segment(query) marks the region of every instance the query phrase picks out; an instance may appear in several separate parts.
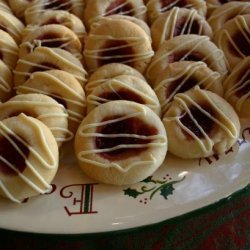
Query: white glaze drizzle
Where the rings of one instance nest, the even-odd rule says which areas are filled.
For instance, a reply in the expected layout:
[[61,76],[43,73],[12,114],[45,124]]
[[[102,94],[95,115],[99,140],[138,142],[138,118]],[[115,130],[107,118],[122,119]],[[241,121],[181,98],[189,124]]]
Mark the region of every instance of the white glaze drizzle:
[[[111,15],[112,15],[113,12],[120,9],[120,8],[124,7],[129,4],[130,4],[135,7],[127,11],[117,13],[115,14],[124,15],[129,15],[132,11],[132,13],[134,12],[135,13],[134,17],[138,17],[146,13],[147,9],[145,5],[135,6],[131,0],[127,0],[122,3],[118,5],[114,8],[107,12],[104,11],[107,11],[103,9],[103,13],[94,17],[89,20],[89,23],[95,23],[93,22],[98,21],[99,18],[104,17]],[[109,7],[108,5],[107,8]],[[111,2],[110,4],[112,4]],[[114,1],[115,3],[115,0]]]
[[[173,54],[179,51],[184,50],[187,44],[195,42],[195,45],[185,54],[182,57],[179,61],[183,61],[188,56],[198,48],[204,43],[203,47],[204,45],[205,47],[207,42],[210,42],[210,38],[206,36],[199,36],[199,38],[195,37],[192,39],[188,39],[186,43],[181,43],[180,45],[176,45],[173,49],[165,51],[163,51],[161,55],[157,59],[153,58],[152,62],[150,64],[147,69],[146,75],[150,78],[150,71],[155,67],[157,67],[160,62],[166,60],[167,57],[173,53]],[[223,52],[219,49],[215,49],[211,54],[205,55],[200,60],[204,62],[205,62],[210,59],[211,56],[213,60],[209,60],[211,61],[215,61],[208,65],[210,69],[215,63],[216,65],[216,61],[224,60],[225,58]],[[225,68],[225,72],[218,72],[223,75],[227,72]]]
[[[74,4],[71,3],[71,1],[68,1],[64,3],[60,3],[60,0],[52,0],[47,1],[43,0],[38,0],[37,2],[26,10],[27,15],[29,14],[33,15],[40,14],[46,11],[47,9],[42,8],[47,5],[54,4],[59,2],[59,4],[58,5],[48,9],[53,10],[61,10],[61,7],[63,11],[64,10],[71,12],[79,8],[80,9],[84,7],[84,1],[78,0],[73,0]],[[66,5],[70,5],[70,8],[64,9],[64,6],[68,6]]]
[[[229,88],[227,90],[225,94],[225,99],[228,99],[232,97],[232,96],[236,96],[236,93],[245,87],[249,85],[250,85],[250,79],[249,79],[246,77],[250,75],[250,69],[247,69],[246,71],[241,77],[238,81]],[[241,111],[245,102],[250,99],[250,93],[249,91],[240,97],[237,96],[237,99],[235,107],[237,111]],[[233,77],[236,73],[236,75],[240,72],[238,72],[240,69],[238,71],[234,71],[230,77]]]
[[[225,29],[222,29],[219,34],[218,41],[218,43],[219,47],[223,49],[224,48],[223,41],[223,37],[226,36],[229,42],[237,52],[239,55],[239,57],[244,58],[247,56],[241,52],[240,47],[239,49],[240,44],[236,44],[229,32]],[[250,47],[250,30],[246,21],[244,18],[244,16],[237,16],[234,20],[235,23],[238,31],[244,36]]]
[[[19,59],[18,62],[18,64],[22,64],[27,65],[31,67],[37,67],[41,68],[45,70],[54,70],[55,68],[39,64],[40,63],[37,63],[22,59]],[[83,67],[79,67],[78,65],[74,64],[67,60],[66,62],[71,64],[71,67],[75,68],[80,73],[84,75],[87,75],[87,73],[84,69]],[[21,71],[13,70],[13,73],[17,75],[28,76],[30,77],[31,76],[33,72],[32,73],[23,71],[23,72]],[[75,78],[82,82],[85,82],[86,80],[86,78],[71,72],[70,72]],[[41,59],[42,63],[47,63],[45,62],[51,63],[48,61],[42,60]],[[53,52],[56,56],[57,56],[57,54]],[[60,58],[62,58],[61,56]],[[65,58],[64,59],[65,61]]]
[[[128,42],[129,40],[129,43],[125,45],[110,47],[112,48],[104,48],[89,50],[85,49],[84,52],[85,57],[94,59],[107,60],[113,58],[124,58],[124,61],[121,63],[125,63],[123,64],[139,61],[143,59],[151,58],[154,54],[153,50],[148,51],[139,53],[128,54],[124,55],[104,56],[99,56],[98,53],[108,51],[117,50],[125,48],[132,48],[138,46],[139,46],[149,39],[148,36],[142,37],[120,37],[119,39],[108,35],[96,35],[90,34],[89,37],[94,40],[111,40],[118,41],[116,40]],[[125,59],[128,58],[127,60]]]
[[[172,82],[178,81],[180,78],[184,77],[181,82],[178,83],[178,84],[172,93],[161,103],[162,111],[164,113],[165,113],[174,97],[182,86],[183,86],[190,77],[195,76],[195,73],[199,71],[200,68],[206,67],[206,64],[202,62],[196,62],[191,64],[190,64],[181,71],[181,70],[176,74],[170,77],[168,77],[159,82],[155,88],[154,87],[155,92],[162,91],[163,91],[163,88],[166,89],[170,86]],[[197,82],[196,86],[200,86],[205,83],[206,83],[209,78],[218,79],[220,78],[220,74],[217,72],[211,70],[205,77],[201,79]],[[216,81],[211,81],[202,88],[206,89],[210,89],[212,85],[216,84]],[[196,78],[198,81],[197,77]]]
[[[154,142],[150,142],[145,144],[121,144],[111,148],[101,149],[93,149],[89,150],[81,151],[76,155],[78,159],[83,162],[90,163],[103,168],[107,168],[107,164],[99,162],[95,160],[89,159],[87,157],[88,155],[104,153],[111,152],[120,149],[126,149],[130,148],[130,149],[154,147],[161,147],[166,145],[167,141],[166,137],[162,135],[153,135],[149,136],[133,134],[104,134],[93,132],[87,132],[88,129],[92,129],[97,127],[106,125],[122,121],[130,118],[144,116],[144,111],[140,111],[142,112],[137,112],[126,115],[122,117],[102,122],[89,124],[84,125],[79,127],[79,136],[84,137],[88,137],[93,138],[97,137],[112,138],[122,137],[127,138],[133,138],[145,140],[154,140]],[[126,172],[131,168],[137,165],[143,165],[150,164],[156,161],[152,154],[149,153],[150,160],[140,161],[134,161],[132,162],[124,168],[114,161],[109,163],[109,167],[114,167],[118,169],[122,172]]]
[[[58,84],[58,91],[56,94],[53,90],[52,92],[54,93],[50,93],[49,90],[45,91],[41,89],[23,85],[20,85],[17,89],[17,94],[27,93],[38,93],[48,95],[55,98],[59,100],[62,100],[69,104],[77,106],[81,108],[85,108],[86,106],[85,100],[83,98],[77,91],[70,87],[61,80],[58,78],[48,73],[44,72],[43,72],[47,77],[52,79],[54,83]],[[70,110],[67,104],[67,111],[69,115],[68,119],[74,122],[78,123],[82,122],[83,114],[76,112],[74,112],[71,108]],[[68,92],[72,97],[68,98],[64,96],[60,95],[60,89],[62,88]]]
[[[227,134],[230,138],[235,139],[237,138],[237,129],[232,121],[218,108],[206,93],[201,91],[198,86],[194,88],[203,96],[203,100],[206,100],[216,113],[216,115],[212,115],[205,110],[195,101],[190,97],[184,93],[179,94],[175,96],[175,99],[179,104],[186,112],[180,116],[174,117],[169,117],[171,118],[166,117],[162,120],[167,121],[176,121],[179,126],[196,141],[204,153],[212,152],[211,151],[214,145],[213,141],[200,125],[198,121],[194,118],[189,108],[189,105],[196,107],[196,108],[210,119]],[[183,124],[180,120],[187,113],[191,119],[205,138],[201,139],[197,136]],[[218,114],[221,119],[218,119]]]
[[[3,29],[7,29],[7,32],[11,34],[16,37],[20,38],[21,36],[21,32],[20,27],[17,27],[17,25],[19,26],[22,24],[18,25],[15,19],[12,18],[13,14],[4,13],[2,14],[0,10],[0,18],[4,20],[2,21],[0,21],[0,27],[3,27]],[[6,22],[7,20],[7,24]],[[9,25],[10,24],[12,25]]]
[[[137,95],[143,99],[145,103],[143,103],[151,109],[154,110],[158,109],[157,108],[157,104],[158,104],[155,99],[150,96],[150,94],[146,93],[143,92],[138,89],[134,88],[127,83],[121,80],[113,78],[114,79],[110,79],[103,83],[103,84],[108,83],[105,85],[109,87],[105,89],[105,93],[107,91],[108,93],[112,92],[116,94],[117,96],[117,100],[121,99],[122,101],[123,99],[123,98],[119,96],[119,89],[125,89]],[[93,92],[87,96],[87,102],[96,106],[98,106],[102,104],[111,101],[108,99],[102,98],[98,96],[93,94]],[[145,85],[147,84],[145,81]]]
[[[58,103],[49,103],[36,101],[32,101],[18,100],[20,101],[15,100],[13,101],[11,100],[5,103],[1,105],[3,105],[4,109],[11,110],[13,107],[13,110],[21,111],[22,110],[17,107],[23,107],[23,109],[28,106],[33,107],[46,107],[56,108],[64,110],[64,106]],[[71,140],[74,136],[72,132],[67,128],[57,127],[53,127],[49,126],[50,129],[54,131],[53,133],[55,136],[57,142],[62,142]],[[59,118],[64,117],[68,118],[69,117],[68,113],[62,112],[51,112],[49,113],[41,114],[36,117],[34,117],[40,120],[46,124],[47,123],[43,120],[51,117],[56,119],[57,117]],[[63,133],[64,137],[59,137],[59,135],[54,134],[56,133]]]
[[[53,155],[41,129],[37,124],[26,116],[22,114],[22,119],[31,124],[42,142],[43,146],[44,153],[47,157],[46,161],[39,153],[25,141],[21,138],[13,131],[8,128],[4,123],[0,121],[0,133],[15,149],[19,154],[25,161],[26,166],[33,174],[35,179],[36,179],[44,185],[44,189],[41,188],[32,180],[19,171],[17,168],[6,159],[0,156],[0,161],[4,162],[6,166],[7,166],[17,174],[19,178],[21,178],[26,184],[28,186],[36,192],[44,194],[50,187],[50,185],[44,178],[35,168],[31,163],[29,159],[31,157],[26,157],[23,153],[17,146],[15,142],[11,139],[9,135],[13,136],[17,140],[21,142],[24,146],[28,148],[30,154],[37,160],[40,165],[46,169],[55,169],[57,166],[56,160]],[[14,197],[8,189],[3,180],[2,181],[0,177],[0,188],[7,197],[14,202],[21,203],[21,201]]]
[[0,89],[5,92],[7,93],[11,92],[12,89],[9,83],[0,75]]

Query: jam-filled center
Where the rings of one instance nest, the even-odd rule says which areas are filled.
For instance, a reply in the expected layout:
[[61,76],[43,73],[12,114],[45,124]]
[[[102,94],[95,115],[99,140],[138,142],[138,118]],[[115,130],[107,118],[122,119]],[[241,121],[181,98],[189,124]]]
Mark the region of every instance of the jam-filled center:
[[[197,79],[193,77],[189,77],[188,79],[182,78],[179,79],[170,83],[170,84],[166,90],[166,98],[167,98],[174,92],[175,94],[182,93],[192,88],[198,84]],[[179,86],[181,83],[182,85],[179,88]],[[183,82],[184,80],[184,84]]]
[[[9,140],[3,137],[0,138],[0,155],[5,161],[4,163],[4,161],[0,159],[0,175],[11,176],[9,177],[14,176],[18,174],[17,172],[21,172],[21,173],[25,170],[26,166],[26,164],[25,160],[28,158],[29,154],[29,148],[15,137],[11,135],[7,135],[9,136]],[[9,165],[13,166],[15,169],[14,171]],[[19,153],[17,150],[18,148],[20,151]]]
[[126,41],[122,40],[107,40],[105,44],[102,49],[99,53],[99,66],[100,66],[111,63],[125,63],[133,67],[132,62],[134,52],[132,48]]
[[168,62],[171,63],[179,61],[202,61],[204,57],[199,53],[194,51],[190,53],[189,51],[181,51],[173,53],[168,56]]
[[[158,131],[154,126],[149,125],[142,120],[138,118],[130,118],[123,120],[109,123],[105,125],[98,127],[96,132],[105,135],[105,137],[95,137],[95,144],[97,149],[108,149],[116,147],[123,144],[122,148],[113,150],[106,152],[100,153],[101,157],[111,160],[120,160],[125,159],[129,157],[137,155],[147,149],[147,146],[141,148],[137,148],[136,145],[141,145],[150,143],[153,140],[146,138],[139,138],[133,137],[132,134],[137,135],[148,136],[157,135]],[[113,117],[108,117],[102,120],[102,122],[121,118],[123,118],[119,116],[111,116]],[[107,137],[113,134],[117,135],[114,137]],[[123,136],[121,136],[125,134],[132,136]]]
[[200,25],[197,20],[189,20],[185,17],[182,17],[177,21],[174,29],[174,33],[173,36],[177,36],[185,34],[199,34],[200,30]]
[[[160,0],[160,4],[161,8],[160,11],[163,12],[164,12],[171,8],[175,6],[180,8],[183,7],[188,8],[189,6],[192,7],[194,7],[189,5],[191,4],[188,4],[187,0],[180,0],[176,1],[170,0]],[[174,2],[174,6],[173,4]]]
[[242,32],[238,32],[232,37],[232,41],[234,42],[229,42],[229,48],[232,53],[237,56],[240,56],[239,50],[244,56],[250,56],[250,36],[249,31],[248,31],[243,28],[242,28],[244,31],[244,35]]
[[[214,126],[214,122],[207,114],[196,107],[192,106],[189,110],[191,111],[192,117],[187,113],[184,114],[180,119],[181,123],[188,129],[196,135],[200,139],[204,138],[204,134],[202,133],[202,129],[208,136],[212,131]],[[212,109],[206,105],[201,105],[202,109],[207,112],[213,117],[214,113]],[[183,131],[186,136],[186,137],[191,139],[190,135],[184,130]],[[201,129],[196,125],[195,121],[198,123],[201,128]]]
[[107,8],[105,12],[105,15],[108,16],[108,15],[121,14],[130,16],[134,16],[135,14],[133,10],[133,8],[132,4],[127,2],[127,0],[115,0],[117,1],[113,1]]
[[57,34],[50,32],[49,32],[37,37],[35,40],[41,41],[41,45],[45,47],[49,47],[53,48],[62,47],[64,44],[65,46],[65,40]]
[[69,10],[73,7],[72,6],[69,0],[46,0],[48,1],[44,4],[43,8],[46,9],[63,10]]
[[62,21],[59,21],[57,18],[53,17],[43,22],[42,25],[57,24],[62,24]]
[[108,92],[103,92],[103,93],[99,95],[99,97],[108,100],[124,100],[133,101],[141,104],[145,104],[144,100],[143,99],[141,96],[127,89],[122,89],[122,88],[116,91]]

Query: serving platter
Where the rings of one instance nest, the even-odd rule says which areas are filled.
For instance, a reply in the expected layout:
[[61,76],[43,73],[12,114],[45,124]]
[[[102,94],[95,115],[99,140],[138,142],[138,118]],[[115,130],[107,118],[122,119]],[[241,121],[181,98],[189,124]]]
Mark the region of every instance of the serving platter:
[[250,121],[243,121],[241,135],[236,144],[224,154],[195,160],[183,160],[168,154],[163,164],[154,174],[143,181],[134,185],[122,186],[116,186],[100,184],[90,179],[82,172],[77,163],[74,155],[73,144],[68,142],[61,150],[60,168],[52,184],[52,190],[47,194],[25,200],[20,204],[16,204],[0,197],[0,228],[10,230],[34,233],[53,234],[78,234],[101,233],[135,228],[153,224],[180,216],[212,204],[248,186],[250,182]]

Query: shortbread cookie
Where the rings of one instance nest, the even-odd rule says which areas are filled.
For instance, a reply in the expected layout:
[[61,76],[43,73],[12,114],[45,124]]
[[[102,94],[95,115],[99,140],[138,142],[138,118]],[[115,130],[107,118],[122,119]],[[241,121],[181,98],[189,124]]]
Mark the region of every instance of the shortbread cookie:
[[27,33],[31,32],[41,26],[52,24],[59,24],[64,26],[72,30],[78,37],[83,44],[86,36],[86,32],[85,27],[82,21],[76,16],[66,11],[60,10],[48,10],[42,14],[41,18],[33,20],[33,22],[28,25],[27,25],[23,31],[24,37]]
[[239,63],[245,58],[250,55],[250,14],[246,15],[239,15],[225,23],[220,30],[215,33],[214,40],[218,47],[223,50],[224,53],[227,60],[228,66],[231,69]]
[[0,196],[4,197],[14,202],[21,203],[23,199],[42,194],[48,192],[51,188],[50,184],[54,177],[57,171],[59,158],[58,148],[54,137],[48,127],[38,120],[23,114],[0,121]]
[[18,114],[23,113],[29,116],[31,116],[43,122],[46,126],[50,128],[57,141],[59,146],[65,141],[71,140],[73,138],[73,134],[68,129],[68,115],[64,107],[56,101],[50,97],[42,94],[25,94],[21,95],[17,95],[13,97],[5,103],[0,104],[0,120],[3,120],[9,117],[17,116]]
[[33,51],[37,47],[43,47],[58,48],[63,49],[69,52],[75,56],[80,60],[82,59],[82,46],[80,41],[76,34],[68,28],[62,25],[56,24],[48,24],[50,25],[45,25],[37,28],[26,34],[26,36],[22,38],[22,43],[20,46],[19,55],[21,58]]
[[101,22],[95,29],[91,30],[86,40],[84,52],[86,64],[90,72],[94,71],[99,67],[106,64],[115,62],[122,63],[126,64],[133,67],[142,73],[144,72],[154,53],[151,46],[151,40],[145,31],[137,25],[127,20],[121,19],[114,19],[112,20],[108,19],[104,22]]
[[150,109],[147,106],[133,102],[119,100],[100,105],[87,115],[80,125],[77,132],[75,140],[75,152],[80,166],[85,173],[92,178],[100,182],[117,185],[133,184],[138,182],[153,174],[160,166],[165,158],[167,150],[167,138],[165,129],[159,117]]
[[176,62],[169,65],[156,80],[156,84],[154,89],[156,93],[161,104],[162,114],[166,112],[174,98],[176,94],[184,92],[198,85],[201,89],[209,90],[223,97],[223,90],[222,85],[220,79],[220,74],[209,69],[205,63],[201,62],[192,62],[184,61],[182,62]]
[[16,65],[16,63],[18,59],[18,46],[13,38],[6,32],[0,29],[0,38],[1,36],[0,43],[0,56],[2,61],[11,69],[13,69]]
[[63,10],[73,14],[80,18],[82,20],[83,17],[84,1],[85,0],[39,0],[34,0],[25,11],[25,20],[27,24],[33,23],[35,19],[40,19],[42,14],[49,10]]
[[172,9],[164,13],[157,18],[153,23],[151,27],[151,31],[154,49],[157,50],[163,42],[172,38],[176,36],[187,34],[194,34],[203,35],[207,36],[211,38],[213,33],[211,28],[204,17],[198,14],[195,9],[188,9],[175,7]]
[[181,158],[193,158],[208,157],[214,154],[221,154],[225,152],[236,143],[240,133],[240,123],[237,115],[231,105],[218,95],[206,90],[201,90],[198,86],[184,93],[177,94],[165,115],[163,121],[168,135],[169,145],[169,152]]
[[245,57],[247,58],[243,59],[241,63],[235,67],[229,76],[225,79],[224,86],[225,92],[225,96],[224,96],[227,101],[232,104],[238,114],[240,118],[250,118],[250,57]]
[[93,23],[102,17],[117,14],[131,16],[135,17],[139,19],[146,20],[146,13],[147,9],[142,0],[103,0],[101,1],[95,0],[91,1],[87,1],[86,7],[84,11],[84,20],[87,27],[90,27],[92,23]]
[[22,22],[13,15],[7,12],[0,10],[0,30],[6,31],[15,41],[18,45],[21,41],[22,33],[22,31],[24,28],[24,26]]
[[86,111],[86,105],[85,94],[80,84],[71,74],[61,70],[51,70],[49,71],[37,72],[33,73],[29,79],[22,85],[17,88],[17,94],[38,93],[47,95],[51,97],[61,104],[66,108],[68,115],[68,127],[71,132],[75,134],[77,128],[80,123],[85,115]]
[[146,80],[142,74],[138,71],[131,67],[127,65],[119,63],[112,63],[101,66],[97,69],[90,77],[85,87],[85,89],[87,96],[92,90],[93,92],[94,88],[98,86],[107,80],[122,75],[131,75],[146,81]]
[[207,9],[205,1],[201,0],[185,0],[169,1],[163,0],[165,1],[159,0],[149,0],[147,4],[147,11],[149,23],[153,23],[155,19],[165,12],[168,11],[174,7],[196,9],[199,14],[206,17],[206,13]]
[[159,101],[155,93],[151,87],[143,80],[139,78],[134,76],[125,75],[121,75],[107,80],[97,87],[88,95],[87,100],[87,107],[88,113],[94,108],[104,103],[116,100],[122,100],[133,101],[147,106],[153,110],[157,115],[160,115],[161,109]]
[[168,65],[174,62],[181,61],[202,61],[206,63],[209,68],[220,73],[223,78],[227,74],[227,69],[224,56],[223,51],[218,48],[214,43],[210,41],[209,37],[205,36],[193,35],[181,35],[173,38],[163,43],[156,53],[152,59],[150,64],[147,69],[147,73],[146,75],[153,85],[156,79]]
[[33,72],[55,69],[63,70],[71,74],[79,81],[82,86],[85,84],[86,80],[87,73],[78,59],[70,53],[64,50],[58,48],[36,47],[34,51],[29,54],[18,60],[17,65],[14,72],[14,84],[17,86],[23,84],[30,77]]
[[1,71],[0,78],[0,102],[4,102],[8,100],[12,95],[13,93],[12,89],[13,85],[12,78],[12,73],[8,66],[1,60],[0,61],[0,73]]
[[211,15],[208,20],[208,21],[211,26],[213,30],[213,32],[215,32],[221,29],[222,26],[228,21],[232,19],[238,15],[241,15],[250,14],[250,4],[249,2],[245,2],[233,1],[234,2],[229,2],[222,5],[215,10]]

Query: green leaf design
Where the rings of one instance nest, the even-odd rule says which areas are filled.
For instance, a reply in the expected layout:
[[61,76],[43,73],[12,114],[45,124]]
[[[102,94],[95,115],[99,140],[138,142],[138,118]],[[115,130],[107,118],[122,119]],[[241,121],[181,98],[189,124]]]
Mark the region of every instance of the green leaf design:
[[168,199],[168,196],[173,194],[174,188],[173,189],[173,184],[168,184],[170,185],[163,185],[161,189],[160,190],[160,195],[161,195],[166,199]]
[[142,182],[147,183],[156,183],[152,178],[152,176],[149,176],[149,177],[143,180]]
[[136,197],[142,193],[140,192],[139,192],[135,189],[128,188],[124,190],[123,190],[125,195],[127,195],[134,198],[138,198]]

